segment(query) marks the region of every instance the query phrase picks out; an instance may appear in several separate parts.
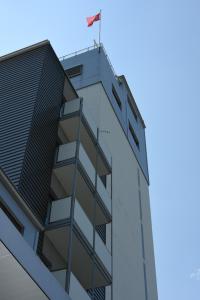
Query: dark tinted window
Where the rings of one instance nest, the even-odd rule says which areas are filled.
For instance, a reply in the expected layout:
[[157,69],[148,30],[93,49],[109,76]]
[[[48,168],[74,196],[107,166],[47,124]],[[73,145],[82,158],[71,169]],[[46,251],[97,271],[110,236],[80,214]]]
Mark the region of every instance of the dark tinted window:
[[121,111],[122,107],[122,104],[120,99],[113,85],[112,87],[112,92],[117,104],[118,104],[118,105]]
[[24,231],[24,227],[23,226],[17,219],[7,206],[3,203],[1,199],[0,200],[0,207],[4,212],[16,228],[22,235]]
[[129,121],[129,131],[135,143],[139,150],[139,141],[135,133],[133,128],[130,123]]
[[65,71],[69,78],[70,78],[81,75],[82,71],[82,65],[77,65],[77,66],[70,68],[66,70]]

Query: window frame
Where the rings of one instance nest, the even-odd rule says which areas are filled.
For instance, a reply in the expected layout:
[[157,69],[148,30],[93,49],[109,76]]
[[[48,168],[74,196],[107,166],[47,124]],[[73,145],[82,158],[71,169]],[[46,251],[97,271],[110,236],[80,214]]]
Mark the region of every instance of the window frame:
[[[76,76],[80,76],[82,73],[83,65],[81,64],[79,65],[77,65],[67,69],[65,71],[66,74],[70,79],[76,77]],[[73,73],[74,74],[69,74],[71,70],[72,71],[77,68],[78,69],[77,72]]]
[[119,96],[118,95],[116,90],[113,84],[112,85],[112,93],[115,99],[115,101],[117,104],[120,110],[122,111],[122,103]]
[[140,145],[139,140],[129,120],[129,128],[128,126],[129,130],[129,131],[134,141],[136,146],[137,146],[138,150],[140,150]]
[[2,209],[2,210],[6,215],[18,231],[23,235],[24,233],[24,226],[18,219],[8,206],[3,202],[2,198],[0,198],[0,209]]

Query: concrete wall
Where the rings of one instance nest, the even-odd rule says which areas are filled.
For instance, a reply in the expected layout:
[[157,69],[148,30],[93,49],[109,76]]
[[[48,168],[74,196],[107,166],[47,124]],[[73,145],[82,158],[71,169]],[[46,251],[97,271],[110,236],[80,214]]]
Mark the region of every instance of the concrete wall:
[[[112,206],[112,219],[113,217],[112,230],[113,268],[113,285],[112,290],[113,296],[113,300],[132,299],[143,300],[157,300],[156,279],[154,261],[151,224],[151,220],[149,204],[148,184],[134,155],[126,136],[110,103],[103,87],[101,83],[99,83],[79,90],[78,93],[87,103],[94,118],[97,122],[104,139],[112,155],[113,162],[112,171],[112,189],[113,193]],[[105,134],[104,130],[110,132]],[[140,176],[138,178],[138,168]],[[107,295],[110,294],[108,288]]]

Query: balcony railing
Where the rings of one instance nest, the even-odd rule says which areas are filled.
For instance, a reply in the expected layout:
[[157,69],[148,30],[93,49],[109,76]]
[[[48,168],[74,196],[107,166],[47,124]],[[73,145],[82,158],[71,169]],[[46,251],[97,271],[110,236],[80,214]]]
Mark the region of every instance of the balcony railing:
[[[52,200],[51,206],[50,219],[50,223],[56,222],[70,218],[71,203],[72,199],[70,196],[66,198],[53,201]],[[77,200],[75,199],[74,219],[79,228],[82,232],[84,236],[90,244],[92,247],[93,243],[93,227],[83,210]]]
[[97,192],[100,197],[103,201],[104,205],[108,210],[111,215],[111,200],[109,195],[99,176],[97,176]]
[[[70,295],[71,299],[80,300],[91,300],[89,296],[80,283],[76,278],[72,272],[71,273],[70,282],[70,284],[69,297]],[[65,287],[66,277],[66,269],[61,270],[52,272],[63,288]]]
[[[63,165],[66,161],[66,169],[70,162],[73,164],[75,160],[77,142],[71,142],[73,143],[63,144],[65,145],[60,145],[58,149],[57,156],[56,164],[59,163],[63,163]],[[79,161],[87,178],[89,179],[89,184],[92,185],[93,191],[95,188],[95,176],[96,172],[95,169],[88,156],[82,145],[80,143],[79,152]],[[100,201],[100,207],[103,207],[111,217],[111,200],[106,189],[98,175],[97,176],[97,192],[99,196],[97,201]],[[69,181],[66,177],[63,181],[63,176],[67,175],[67,171],[63,171],[63,175],[58,175],[58,180],[60,180],[60,182]],[[81,189],[81,185],[77,186],[77,190]],[[83,183],[87,184],[84,179],[84,181],[79,181]],[[77,200],[81,201],[81,198]]]
[[[99,170],[101,176],[105,174],[110,173],[111,167],[111,154],[106,146],[102,136],[102,132],[99,133],[99,140],[97,136],[98,129],[96,123],[92,117],[92,115],[85,101],[82,101],[82,116],[81,137],[80,135],[81,142],[89,155],[93,165],[96,163],[96,143],[97,143],[99,150],[100,155],[99,160]],[[65,136],[67,136],[68,141],[74,141],[77,139],[78,129],[78,118],[76,122],[69,119],[73,118],[77,118],[81,109],[81,99],[79,98],[74,100],[66,102],[65,103],[62,109],[61,114],[60,127]]]
[[[75,198],[74,215],[74,219],[80,231],[92,248],[93,246],[93,227],[77,200]],[[50,223],[59,221],[70,218],[71,202],[71,197],[68,197],[68,198],[56,200],[52,202],[51,206],[50,217]],[[103,242],[102,241],[97,232],[95,232],[95,251],[97,255],[98,259],[100,259],[107,271],[111,274],[111,257],[110,253]]]
[[111,275],[111,255],[107,248],[100,237],[98,233],[96,231],[95,236],[95,251],[100,258],[106,268],[109,272]]

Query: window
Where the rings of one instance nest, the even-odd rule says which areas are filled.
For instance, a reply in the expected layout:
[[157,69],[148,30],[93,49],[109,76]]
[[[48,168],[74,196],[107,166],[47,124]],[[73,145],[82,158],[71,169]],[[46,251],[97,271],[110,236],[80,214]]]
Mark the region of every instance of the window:
[[113,85],[112,87],[112,92],[118,106],[119,106],[120,110],[122,109],[122,104],[118,95]]
[[133,128],[130,123],[129,121],[129,131],[138,149],[139,149],[139,141],[135,133]]
[[137,121],[138,117],[137,118],[137,114],[134,108],[130,98],[131,97],[127,96],[128,103],[131,110],[136,121]]
[[10,220],[16,228],[22,235],[24,231],[24,228],[22,224],[21,224],[10,210],[6,205],[2,203],[1,198],[0,201],[0,207]]
[[73,77],[81,75],[82,71],[82,69],[83,65],[77,65],[77,66],[70,68],[66,70],[65,71],[65,72],[68,76],[69,78],[73,78]]

